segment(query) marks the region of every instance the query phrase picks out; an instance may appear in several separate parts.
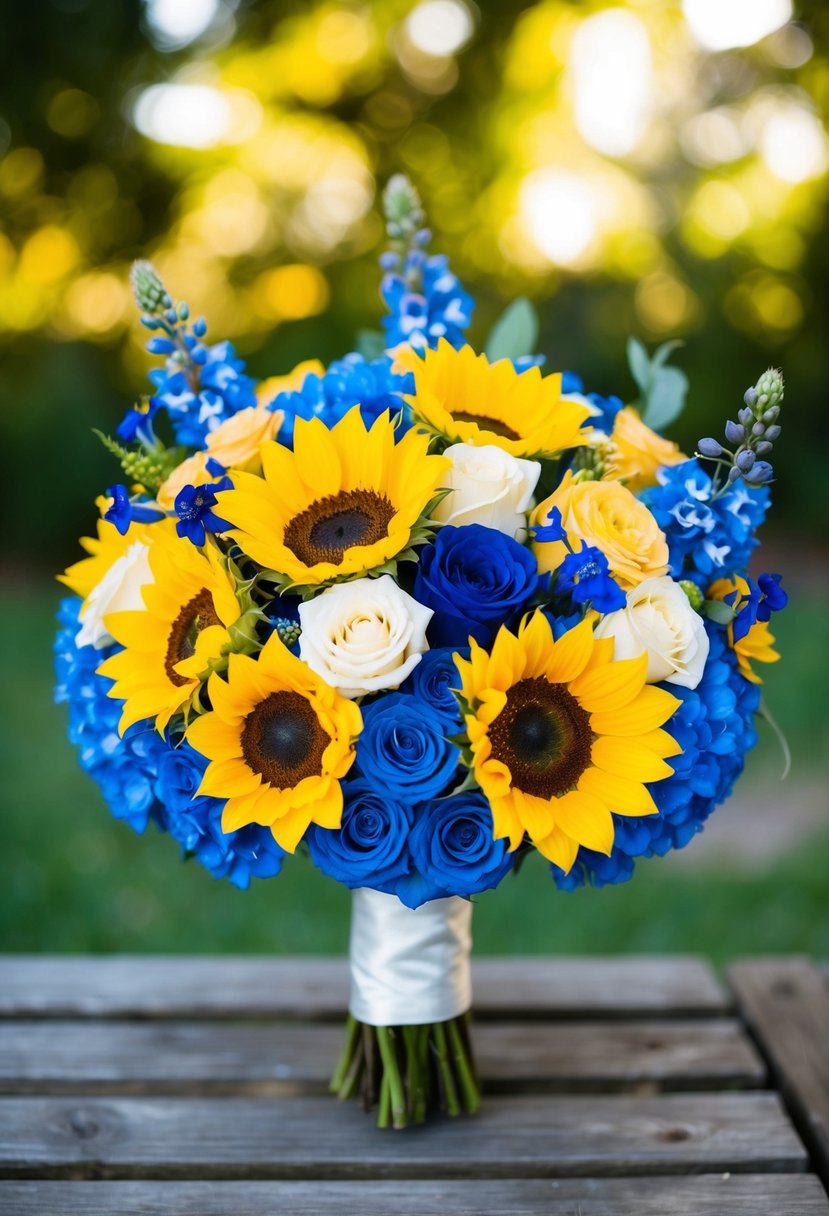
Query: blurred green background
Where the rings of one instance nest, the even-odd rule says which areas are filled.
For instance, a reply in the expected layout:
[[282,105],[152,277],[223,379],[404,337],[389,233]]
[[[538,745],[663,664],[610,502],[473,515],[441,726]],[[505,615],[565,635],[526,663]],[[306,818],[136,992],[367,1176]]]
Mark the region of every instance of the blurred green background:
[[825,398],[829,375],[826,200],[829,181],[829,10],[818,0],[647,0],[472,3],[468,0],[377,0],[373,3],[204,0],[42,0],[41,5],[4,5],[0,131],[0,429],[4,539],[0,609],[6,648],[2,734],[4,847],[0,851],[0,946],[15,950],[341,950],[346,941],[348,896],[297,858],[278,879],[242,894],[179,861],[171,842],[154,834],[141,841],[109,818],[65,741],[63,714],[51,704],[50,634],[58,594],[50,575],[77,557],[77,536],[93,527],[92,498],[113,479],[114,466],[89,429],[112,430],[151,366],[128,293],[128,267],[137,255],[153,258],[174,295],[208,317],[212,338],[231,337],[257,376],[286,371],[302,358],[337,358],[378,318],[379,191],[391,172],[409,172],[424,198],[436,242],[479,300],[471,338],[479,343],[507,300],[522,292],[537,302],[549,365],[577,370],[592,390],[632,395],[623,348],[629,332],[652,344],[679,336],[692,391],[675,435],[690,452],[700,434],[715,433],[768,363],[784,367],[787,393],[773,516],[764,536],[762,568],[782,571],[793,601],[777,628],[783,661],[767,675],[767,699],[793,745],[793,775],[779,785],[780,756],[768,730],[735,797],[691,847],[675,858],[641,864],[634,882],[617,889],[558,895],[539,863],[479,901],[478,948],[514,952],[700,949],[717,959],[748,949],[829,953],[829,722],[825,707],[829,662]]

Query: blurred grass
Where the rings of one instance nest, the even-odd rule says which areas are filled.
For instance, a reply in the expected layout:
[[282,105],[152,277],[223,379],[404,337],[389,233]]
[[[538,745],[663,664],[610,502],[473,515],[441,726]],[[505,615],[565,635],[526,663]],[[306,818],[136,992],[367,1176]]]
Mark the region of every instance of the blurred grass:
[[[47,584],[7,582],[0,617],[7,653],[2,691],[3,730],[0,734],[3,840],[0,863],[0,949],[19,951],[343,952],[347,944],[349,892],[319,875],[305,858],[290,859],[278,880],[258,883],[241,893],[192,864],[181,865],[175,845],[152,829],[140,840],[108,815],[94,785],[81,773],[65,737],[64,711],[52,704],[51,637],[58,594]],[[699,951],[718,961],[746,951],[800,951],[829,956],[829,893],[826,880],[829,831],[816,839],[792,842],[792,849],[760,871],[740,873],[654,861],[641,863],[634,881],[617,888],[564,895],[555,890],[540,859],[529,860],[520,876],[479,899],[474,923],[478,952],[529,953]],[[814,642],[825,634],[825,610],[817,593],[803,591],[775,625],[785,662],[768,671],[767,696],[792,743],[795,760],[793,782],[824,764],[829,742],[823,699],[829,673],[829,655]],[[758,789],[780,765],[771,732],[763,728],[763,754],[751,760],[744,787]],[[786,814],[786,786],[781,787],[780,813]]]

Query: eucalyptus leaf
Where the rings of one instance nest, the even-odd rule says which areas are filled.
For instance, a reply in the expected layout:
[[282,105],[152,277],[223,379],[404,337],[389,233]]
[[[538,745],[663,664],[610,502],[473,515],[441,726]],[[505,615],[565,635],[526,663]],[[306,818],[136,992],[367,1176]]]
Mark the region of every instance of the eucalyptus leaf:
[[653,370],[664,366],[673,351],[682,347],[685,343],[680,339],[673,339],[664,343],[656,349],[652,358],[651,362]]
[[687,376],[679,368],[662,366],[656,369],[643,413],[643,421],[654,430],[662,431],[672,423],[683,410],[689,385]]
[[508,306],[497,320],[490,333],[485,346],[485,353],[491,362],[502,359],[512,359],[533,353],[537,341],[539,325],[536,310],[529,300],[524,297],[519,297]]
[[652,375],[650,359],[644,346],[635,338],[630,336],[627,343],[627,355],[629,368],[632,376],[642,394],[643,399],[646,399],[650,391]]

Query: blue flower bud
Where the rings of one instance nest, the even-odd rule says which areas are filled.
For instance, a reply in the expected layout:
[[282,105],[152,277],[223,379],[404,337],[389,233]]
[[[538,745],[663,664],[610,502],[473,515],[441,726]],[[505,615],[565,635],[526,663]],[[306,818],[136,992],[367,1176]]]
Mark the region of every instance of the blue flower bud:
[[147,351],[152,354],[164,354],[162,355],[172,354],[176,348],[175,343],[166,338],[154,337],[147,342],[146,347]]
[[729,483],[733,483],[739,479],[741,475],[740,470],[736,467],[732,467],[729,471],[727,479]]
[[767,428],[766,433],[766,438],[772,443],[779,438],[782,429],[780,425],[774,425]]
[[177,313],[175,308],[170,308],[165,314],[165,319],[171,326],[175,326],[178,320]]
[[749,472],[744,475],[746,481],[751,484],[763,484],[771,480],[773,476],[773,470],[771,465],[765,461],[757,461],[753,466]]
[[765,410],[762,416],[762,420],[766,423],[772,423],[776,421],[780,413],[780,406],[774,405]]
[[708,458],[717,458],[724,452],[721,444],[716,439],[708,437],[700,440],[698,444],[699,451],[702,456]]
[[744,394],[744,401],[747,407],[752,407],[756,404],[757,398],[757,392],[754,387],[750,387]]
[[744,426],[729,419],[725,426],[725,434],[726,438],[730,443],[739,444],[743,442],[745,438],[745,430]]
[[752,468],[755,462],[755,455],[753,451],[747,449],[743,449],[736,454],[735,463],[740,472],[744,474],[748,473]]
[[766,431],[765,425],[761,422],[757,421],[752,427],[751,431],[752,435],[759,437],[764,435]]
[[193,325],[193,332],[198,338],[202,338],[206,335],[207,329],[207,325],[204,318],[198,318]]
[[756,456],[763,456],[769,454],[773,449],[773,443],[763,440],[755,444],[754,449]]
[[178,305],[178,320],[185,323],[189,317],[189,306],[183,302]]
[[399,255],[392,251],[385,251],[380,255],[379,262],[381,269],[388,272],[396,269],[399,265]]
[[739,422],[745,426],[750,425],[754,417],[753,410],[747,406],[738,411],[738,416]]

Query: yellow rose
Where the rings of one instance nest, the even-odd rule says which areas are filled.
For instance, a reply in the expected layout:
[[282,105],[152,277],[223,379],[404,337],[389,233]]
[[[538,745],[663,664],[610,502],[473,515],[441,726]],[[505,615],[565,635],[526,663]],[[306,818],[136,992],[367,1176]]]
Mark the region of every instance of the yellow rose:
[[173,511],[176,496],[187,485],[199,486],[213,480],[206,467],[209,456],[207,452],[201,451],[188,458],[178,465],[161,485],[156,495],[156,499],[160,507],[167,511]]
[[613,431],[608,445],[609,453],[606,463],[604,477],[609,480],[621,480],[634,492],[657,484],[656,471],[661,466],[674,465],[688,459],[675,443],[665,439],[645,424],[634,407],[626,406],[616,416]]
[[257,401],[260,406],[265,406],[272,402],[278,394],[288,391],[300,391],[307,376],[313,374],[322,377],[325,372],[324,364],[317,360],[307,360],[299,364],[290,372],[284,375],[271,377],[259,383],[257,390]]
[[[557,490],[536,507],[531,517],[531,525],[542,525],[547,522],[550,510],[555,506],[559,509],[570,544],[577,551],[582,540],[604,552],[612,572],[623,589],[627,591],[647,578],[666,574],[668,567],[669,553],[665,537],[651,513],[627,488],[617,481],[589,481],[574,482],[572,472],[568,471]],[[536,543],[532,546],[541,572],[556,570],[568,552],[564,542]]]
[[284,418],[284,412],[280,410],[271,411],[261,405],[241,410],[208,434],[206,456],[217,461],[226,468],[249,471],[256,471],[260,463],[259,447],[262,443],[275,438]]

